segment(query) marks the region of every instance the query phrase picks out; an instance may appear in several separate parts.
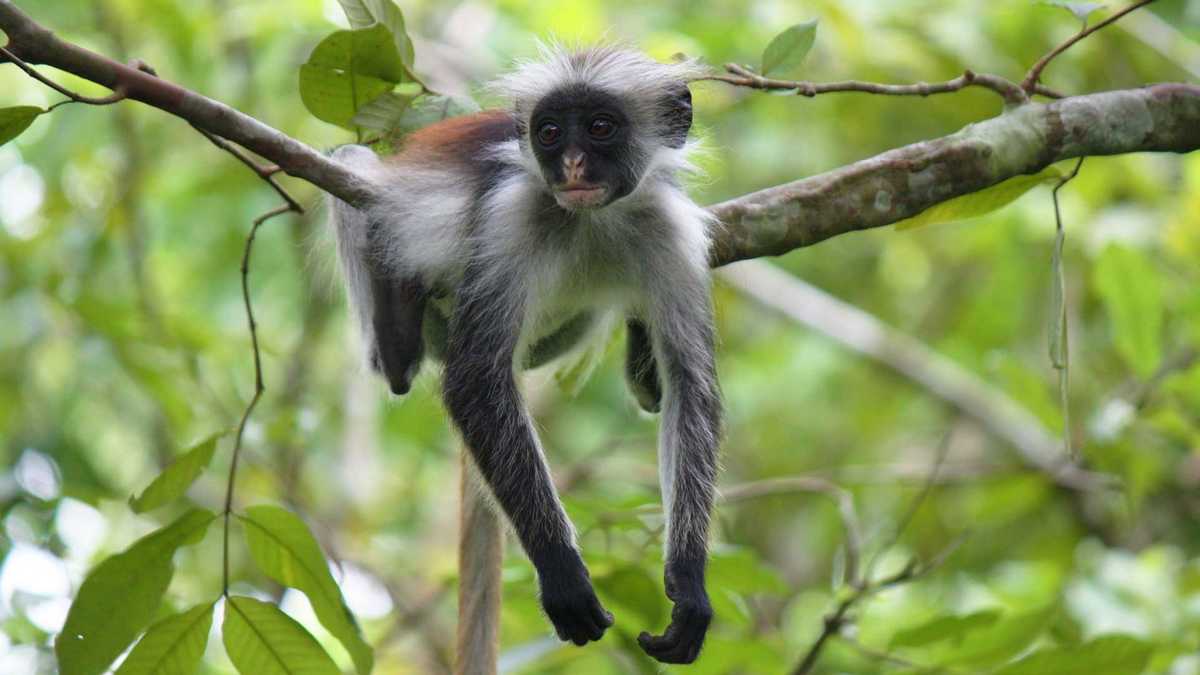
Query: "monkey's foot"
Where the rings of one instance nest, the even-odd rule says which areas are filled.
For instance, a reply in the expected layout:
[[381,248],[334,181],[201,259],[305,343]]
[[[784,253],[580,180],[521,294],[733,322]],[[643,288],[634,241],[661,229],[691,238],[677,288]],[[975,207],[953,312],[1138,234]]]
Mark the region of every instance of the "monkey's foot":
[[655,636],[643,631],[638,638],[638,643],[647,654],[662,663],[687,664],[694,662],[701,650],[713,613],[703,582],[703,562],[696,565],[685,566],[680,572],[672,573],[669,568],[666,576],[667,595],[674,603],[670,624],[663,635]]
[[577,553],[571,551],[575,560],[538,569],[541,589],[541,602],[560,639],[581,646],[590,641],[598,641],[614,622],[612,614],[606,611],[595,594],[587,571]]

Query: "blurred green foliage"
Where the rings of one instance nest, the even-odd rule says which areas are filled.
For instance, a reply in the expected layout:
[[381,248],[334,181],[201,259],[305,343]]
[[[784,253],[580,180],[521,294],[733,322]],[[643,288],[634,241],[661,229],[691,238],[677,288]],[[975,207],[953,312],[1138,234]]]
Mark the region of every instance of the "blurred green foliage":
[[[1067,236],[1063,260],[1072,360],[1070,435],[1088,467],[1121,478],[1121,491],[1062,489],[933,395],[717,285],[721,375],[730,417],[723,486],[798,474],[823,476],[852,491],[864,528],[864,555],[882,577],[966,537],[941,566],[916,580],[872,595],[855,607],[852,626],[826,646],[816,672],[977,672],[1200,673],[1200,273],[1200,155],[1093,158],[1061,193]],[[182,505],[134,516],[126,502],[188,448],[234,425],[252,391],[253,373],[237,270],[250,219],[274,205],[272,191],[178,120],[138,104],[102,109],[70,104],[38,118],[16,141],[0,146],[0,612],[0,672],[55,672],[52,646],[88,568],[184,513]],[[359,371],[314,188],[289,182],[311,214],[272,220],[260,232],[251,278],[268,391],[248,430],[237,503],[281,503],[303,514],[325,552],[341,562],[332,572],[375,652],[376,673],[442,672],[452,658],[458,456],[437,400],[436,368],[427,368],[412,395],[395,401]],[[663,59],[681,51],[713,63],[758,63],[765,46],[788,26],[819,18],[816,42],[794,76],[816,80],[935,81],[972,69],[1018,79],[1025,67],[1079,26],[1069,12],[1020,0],[631,2],[627,0],[402,1],[415,51],[414,72],[433,90],[460,97],[535,48],[535,38],[626,40]],[[787,256],[777,264],[934,347],[1027,408],[1054,433],[1062,431],[1057,374],[1048,360],[1054,227],[1048,186],[1041,186],[1002,210],[962,224],[848,235]],[[573,398],[561,395],[549,368],[532,376],[529,387],[545,442],[601,597],[618,618],[613,632],[587,649],[558,646],[538,608],[532,569],[512,545],[505,565],[502,663],[509,673],[659,673],[633,642],[638,631],[662,629],[670,610],[662,591],[653,419],[638,414],[625,391],[616,344]],[[164,76],[230,104],[320,148],[352,140],[354,135],[310,116],[299,98],[300,69],[322,38],[347,26],[337,2],[256,3],[245,0],[40,0],[22,7],[60,35],[120,59],[142,58]],[[709,584],[718,616],[696,673],[775,673],[792,669],[820,633],[823,615],[844,598],[845,535],[836,509],[822,495],[796,493],[736,501],[719,509]],[[707,142],[695,195],[709,203],[843,165],[999,113],[995,95],[973,90],[925,99],[845,94],[807,98],[696,84],[697,133]],[[1173,80],[1196,82],[1200,1],[1164,0],[1076,46],[1047,69],[1046,84],[1073,93]],[[203,542],[176,553],[167,604],[138,618],[162,631],[185,631],[222,587],[221,541],[214,525]],[[278,601],[348,671],[354,662],[302,595],[270,582],[287,578],[284,562],[267,578],[237,541],[231,548],[233,592]],[[0,106],[49,106],[57,96],[10,66],[0,67]],[[219,510],[232,441],[227,434],[188,497],[208,509]],[[201,673],[233,672],[220,640],[209,639]],[[289,636],[289,621],[249,598],[236,601]],[[948,452],[928,497],[916,503],[946,436]],[[55,72],[63,85],[94,96],[105,91]]]

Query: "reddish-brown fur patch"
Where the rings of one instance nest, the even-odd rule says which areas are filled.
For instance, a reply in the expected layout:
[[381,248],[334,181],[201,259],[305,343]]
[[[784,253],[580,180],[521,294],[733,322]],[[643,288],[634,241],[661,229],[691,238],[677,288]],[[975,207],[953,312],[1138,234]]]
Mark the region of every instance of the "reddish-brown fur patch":
[[518,134],[516,120],[507,111],[491,110],[440,121],[410,134],[405,138],[401,150],[388,160],[400,163],[434,164],[441,163],[475,163],[479,158],[479,152],[487,146],[515,138]]

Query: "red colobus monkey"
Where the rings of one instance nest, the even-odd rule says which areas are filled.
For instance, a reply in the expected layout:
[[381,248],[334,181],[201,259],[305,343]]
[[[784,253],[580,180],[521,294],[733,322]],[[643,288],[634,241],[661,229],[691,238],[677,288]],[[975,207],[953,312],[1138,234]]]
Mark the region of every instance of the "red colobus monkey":
[[427,347],[444,361],[443,398],[479,469],[537,571],[542,605],[560,638],[581,645],[600,638],[614,620],[596,597],[570,522],[552,484],[543,451],[519,391],[516,371],[560,355],[606,315],[619,312],[628,326],[627,378],[638,402],[647,411],[662,412],[659,451],[661,492],[667,518],[665,584],[674,606],[669,627],[661,637],[642,632],[638,643],[662,663],[690,663],[697,657],[713,614],[704,583],[722,412],[714,364],[714,333],[708,267],[710,215],[687,196],[676,175],[685,170],[692,111],[688,82],[703,72],[695,62],[662,64],[631,50],[601,47],[574,52],[547,48],[539,61],[524,63],[494,85],[512,106],[444,121],[410,135],[398,155],[381,159],[364,146],[342,146],[333,155],[375,185],[378,199],[362,211],[335,200],[333,212],[341,264],[372,367],[386,377],[394,394],[407,393]]

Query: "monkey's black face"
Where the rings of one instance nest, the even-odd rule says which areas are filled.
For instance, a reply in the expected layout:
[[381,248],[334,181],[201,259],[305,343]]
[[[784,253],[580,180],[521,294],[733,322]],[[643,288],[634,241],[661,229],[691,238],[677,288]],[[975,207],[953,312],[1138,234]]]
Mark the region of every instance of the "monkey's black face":
[[644,161],[634,149],[632,128],[628,117],[614,96],[581,85],[561,89],[544,97],[533,111],[528,132],[529,142],[557,202],[562,207],[569,210],[603,207],[629,194],[638,184]]

